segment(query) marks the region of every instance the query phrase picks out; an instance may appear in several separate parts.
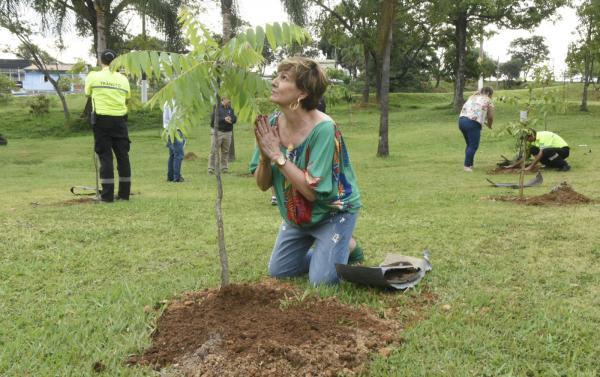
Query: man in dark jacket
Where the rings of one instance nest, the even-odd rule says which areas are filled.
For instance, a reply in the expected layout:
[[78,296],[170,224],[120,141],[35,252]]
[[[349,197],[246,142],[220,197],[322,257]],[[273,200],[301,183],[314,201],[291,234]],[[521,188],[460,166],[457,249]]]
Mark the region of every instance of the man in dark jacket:
[[237,118],[231,106],[230,100],[226,97],[222,97],[221,102],[218,107],[216,138],[214,136],[215,131],[214,127],[215,113],[211,114],[211,147],[208,165],[208,174],[214,174],[216,162],[216,158],[220,157],[220,164],[221,172],[228,172],[228,158],[232,135],[233,126],[236,122]]

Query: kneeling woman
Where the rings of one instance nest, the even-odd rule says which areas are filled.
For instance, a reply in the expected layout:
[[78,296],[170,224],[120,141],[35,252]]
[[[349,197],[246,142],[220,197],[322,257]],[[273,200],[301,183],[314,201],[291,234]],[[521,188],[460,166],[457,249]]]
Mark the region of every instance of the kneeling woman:
[[269,275],[276,277],[290,277],[308,273],[310,281],[315,285],[337,283],[338,279],[335,268],[336,263],[347,264],[349,253],[349,246],[361,203],[356,179],[342,135],[331,118],[316,109],[327,87],[327,79],[316,61],[301,57],[293,57],[280,63],[272,85],[271,101],[279,106],[280,111],[270,116],[268,120],[261,118],[257,120],[255,132],[261,159],[255,173],[258,187],[264,191],[274,186],[278,206],[283,219],[269,264]]

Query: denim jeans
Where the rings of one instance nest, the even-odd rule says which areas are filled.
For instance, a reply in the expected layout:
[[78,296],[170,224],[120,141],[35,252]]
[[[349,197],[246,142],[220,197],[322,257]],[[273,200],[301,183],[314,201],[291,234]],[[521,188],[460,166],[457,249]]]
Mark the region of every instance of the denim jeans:
[[167,144],[168,149],[169,147],[169,154],[167,179],[170,181],[179,181],[181,177],[181,167],[184,156],[184,151],[185,139],[181,131],[177,130],[181,138],[179,141],[176,137],[173,142],[169,136]]
[[459,117],[459,127],[464,137],[466,144],[464,166],[467,167],[471,167],[473,166],[475,154],[480,144],[481,126],[479,122],[470,119],[465,117]]
[[358,213],[339,213],[309,229],[305,229],[290,225],[284,221],[280,227],[279,233],[268,265],[269,275],[277,278],[298,276],[308,272],[310,281],[313,285],[326,284],[336,284],[339,280],[334,264],[346,264],[349,256],[349,243],[353,233]]

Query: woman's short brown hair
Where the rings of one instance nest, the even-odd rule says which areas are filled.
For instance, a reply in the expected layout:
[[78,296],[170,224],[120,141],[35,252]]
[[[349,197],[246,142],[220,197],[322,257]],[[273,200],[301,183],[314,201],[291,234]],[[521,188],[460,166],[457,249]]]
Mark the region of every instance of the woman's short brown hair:
[[300,56],[295,56],[284,60],[277,66],[277,72],[291,72],[294,77],[296,85],[300,90],[306,92],[308,96],[300,101],[300,105],[306,110],[312,110],[316,108],[328,85],[328,80],[324,72],[316,61]]

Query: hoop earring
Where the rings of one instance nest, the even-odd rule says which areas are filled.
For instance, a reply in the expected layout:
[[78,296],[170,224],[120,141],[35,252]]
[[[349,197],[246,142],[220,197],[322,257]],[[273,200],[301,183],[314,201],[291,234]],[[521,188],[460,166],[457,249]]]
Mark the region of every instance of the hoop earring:
[[296,111],[299,108],[300,104],[300,98],[298,98],[296,103],[292,104],[289,105],[289,106],[292,111]]

